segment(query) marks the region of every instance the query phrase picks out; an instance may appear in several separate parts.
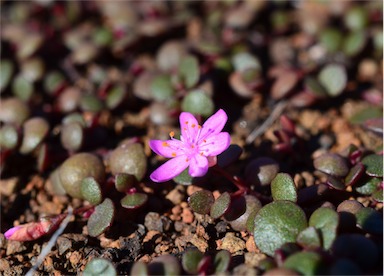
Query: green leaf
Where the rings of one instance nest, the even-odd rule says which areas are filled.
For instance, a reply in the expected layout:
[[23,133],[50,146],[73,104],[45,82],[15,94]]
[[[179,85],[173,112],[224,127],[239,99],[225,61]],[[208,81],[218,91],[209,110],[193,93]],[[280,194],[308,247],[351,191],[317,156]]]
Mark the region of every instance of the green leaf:
[[164,101],[173,96],[174,95],[174,91],[172,85],[170,77],[167,75],[161,75],[154,78],[152,83],[151,86],[151,90],[153,98],[158,101]]
[[302,275],[321,275],[325,273],[323,272],[322,271],[322,260],[320,255],[314,252],[298,252],[288,257],[285,261],[283,265],[283,267],[294,270],[298,272]]
[[383,156],[381,155],[372,154],[363,158],[361,162],[362,162],[362,164],[366,166],[366,173],[371,176],[379,177],[383,177]]
[[229,251],[225,250],[221,250],[216,254],[214,258],[213,263],[215,270],[215,274],[223,273],[227,271],[229,267],[231,259],[231,255]]
[[382,108],[376,107],[371,107],[364,109],[356,113],[348,119],[353,124],[360,124],[365,122],[366,120],[376,118],[382,118],[383,111]]
[[374,192],[376,191],[380,184],[381,180],[378,178],[366,176],[361,178],[355,186],[353,186],[353,189],[359,193],[363,195],[370,195]]
[[20,136],[15,126],[14,125],[6,124],[8,125],[3,125],[0,129],[0,147],[3,149],[14,149],[17,145],[19,141],[19,136]]
[[346,13],[344,17],[344,22],[347,27],[352,30],[363,30],[366,26],[368,23],[369,18],[368,17],[368,10],[364,7],[360,6],[356,6],[351,8],[346,12]]
[[377,201],[377,202],[381,202],[382,204],[383,200],[383,188],[379,188],[373,193],[372,194],[373,199]]
[[340,65],[336,64],[328,64],[321,70],[318,77],[319,81],[325,88],[330,96],[337,96],[341,94],[345,88],[347,83],[347,73],[344,67]]
[[317,97],[322,98],[327,96],[327,92],[325,88],[320,83],[316,78],[310,76],[306,76],[304,82],[305,90],[314,95]]
[[311,216],[309,220],[309,225],[314,227],[319,230],[322,238],[323,244],[324,249],[328,250],[330,248],[336,237],[338,224],[339,224],[339,218],[337,212],[336,212],[330,208],[325,207],[321,207],[316,210]]
[[47,92],[49,94],[54,94],[59,87],[63,84],[65,80],[63,75],[58,71],[52,71],[48,73],[44,79],[44,86],[45,92]]
[[74,122],[67,123],[62,126],[60,136],[61,143],[63,147],[67,150],[72,151],[78,151],[81,147],[83,145],[84,137],[84,131],[83,126],[79,123],[74,121]]
[[262,70],[261,69],[261,65],[259,60],[254,56],[247,52],[240,52],[233,56],[232,61],[233,64],[235,68],[235,71],[242,72],[250,69],[254,69],[258,71]]
[[318,232],[315,227],[310,226],[310,227],[307,228],[300,232],[297,238],[297,243],[301,246],[307,249],[313,249],[320,248],[321,246],[321,239]]
[[343,48],[344,53],[349,56],[354,56],[361,52],[365,45],[367,40],[366,35],[363,31],[355,31],[349,34],[348,34],[344,41]]
[[133,194],[128,194],[122,199],[121,200],[121,204],[124,208],[131,209],[135,209],[140,207],[144,205],[148,200],[148,195],[143,193],[131,193]]
[[367,207],[362,207],[356,214],[357,225],[366,232],[374,234],[383,234],[383,218],[381,214],[377,211],[374,209]]
[[88,262],[83,272],[83,276],[96,276],[100,275],[107,276],[116,276],[117,274],[116,270],[110,261],[103,259],[99,258],[95,258]]
[[195,90],[190,92],[184,97],[184,98],[181,105],[181,109],[184,111],[189,112],[195,114],[201,115],[205,117],[211,116],[214,110],[214,104],[211,98],[203,92],[199,90]]
[[185,252],[182,257],[182,266],[185,271],[190,274],[198,274],[198,271],[199,263],[202,259],[203,257],[203,253],[196,249],[190,249],[186,251]]
[[228,210],[231,203],[231,197],[229,193],[227,192],[225,192],[219,196],[211,206],[210,215],[212,218],[216,219],[220,217],[225,214]]
[[115,187],[117,191],[122,192],[128,192],[137,182],[137,180],[135,176],[130,174],[123,173],[119,173],[115,175]]
[[110,91],[109,89],[108,94],[106,98],[106,105],[109,109],[113,109],[119,106],[122,102],[123,101],[126,94],[126,90],[124,86],[120,85],[118,86],[114,86]]
[[270,256],[273,256],[276,249],[289,242],[295,242],[298,234],[307,227],[307,222],[305,214],[299,206],[290,201],[276,201],[266,205],[257,213],[255,218],[254,235],[255,242],[258,248],[264,253]]
[[1,71],[0,78],[0,92],[2,92],[7,86],[10,80],[13,73],[14,69],[13,63],[9,60],[1,60],[0,63],[0,73]]
[[210,211],[211,207],[215,200],[213,196],[212,192],[211,192],[207,190],[199,190],[201,191],[197,191],[190,196],[189,200],[188,200],[192,210],[197,213],[202,214],[208,214]]
[[292,178],[289,174],[283,173],[278,173],[271,183],[271,188],[272,196],[275,201],[278,200],[286,200],[294,202],[298,201],[297,200],[297,192],[295,184]]
[[179,69],[180,73],[180,74],[183,78],[187,89],[191,88],[196,85],[198,81],[200,76],[198,60],[195,57],[191,56],[185,56],[181,61]]
[[194,179],[189,173],[189,168],[187,168],[177,176],[172,179],[178,184],[185,185],[190,185],[194,183]]
[[347,162],[344,158],[337,154],[331,153],[327,153],[317,157],[314,161],[314,167],[318,170],[331,175],[342,177],[347,175],[349,171],[349,168]]
[[13,94],[19,98],[24,101],[30,101],[28,100],[32,97],[34,90],[33,84],[21,75],[17,75],[14,79],[12,85],[12,90]]
[[82,180],[81,185],[81,191],[82,197],[93,205],[95,205],[99,204],[102,200],[102,194],[100,184],[92,177],[87,177]]
[[82,110],[84,111],[99,112],[103,108],[103,104],[101,100],[97,97],[94,95],[83,95],[80,101],[80,105]]
[[107,198],[102,202],[102,203],[96,206],[94,211],[88,220],[87,225],[89,235],[93,237],[97,237],[98,236],[107,230],[111,225],[112,224],[115,212],[115,208],[113,203],[111,199]]
[[340,47],[342,42],[342,35],[339,29],[333,28],[328,28],[324,30],[320,33],[319,42],[326,48],[328,52],[333,53],[339,50]]

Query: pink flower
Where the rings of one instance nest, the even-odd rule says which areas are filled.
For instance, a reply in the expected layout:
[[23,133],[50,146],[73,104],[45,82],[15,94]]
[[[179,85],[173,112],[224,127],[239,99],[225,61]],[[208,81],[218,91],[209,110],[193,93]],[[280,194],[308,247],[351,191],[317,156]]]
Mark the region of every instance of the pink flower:
[[39,222],[32,222],[16,226],[8,230],[4,234],[5,238],[9,240],[22,241],[28,241],[35,240],[45,235],[50,233],[55,230],[59,226],[61,222],[65,217],[66,215],[61,214],[53,217],[41,218]]
[[230,144],[230,135],[226,132],[221,132],[228,118],[226,113],[221,109],[213,115],[200,127],[195,117],[191,114],[187,112],[182,112],[179,118],[181,130],[180,140],[174,139],[174,133],[170,132],[171,140],[166,141],[156,140],[151,140],[149,144],[152,150],[156,153],[167,158],[172,158],[154,171],[149,177],[155,182],[164,182],[173,178],[189,167],[189,174],[193,177],[200,177],[206,174],[209,167],[216,164],[216,156],[226,150]]

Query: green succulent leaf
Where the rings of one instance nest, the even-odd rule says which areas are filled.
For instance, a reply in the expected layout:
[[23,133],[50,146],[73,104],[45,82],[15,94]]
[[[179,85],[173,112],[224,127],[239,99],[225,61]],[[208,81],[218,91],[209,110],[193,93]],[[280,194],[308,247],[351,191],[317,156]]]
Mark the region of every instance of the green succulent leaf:
[[115,212],[115,208],[113,203],[111,199],[107,198],[102,202],[102,203],[96,206],[94,211],[88,220],[87,225],[89,235],[93,237],[97,237],[98,236],[104,232],[111,226],[114,216]]
[[283,265],[284,269],[285,268],[291,269],[298,272],[302,275],[320,275],[325,273],[322,270],[322,260],[321,256],[317,253],[313,252],[298,252],[288,257],[285,261]]
[[200,261],[202,260],[204,255],[199,250],[195,249],[186,250],[182,257],[182,266],[185,271],[190,274],[198,274],[198,270]]
[[307,222],[305,214],[299,206],[290,201],[276,201],[266,205],[256,214],[254,228],[254,237],[257,247],[264,253],[270,256],[273,256],[276,249],[289,242],[295,242],[298,234],[307,227]]
[[189,173],[189,168],[187,168],[177,176],[173,178],[174,181],[179,184],[184,185],[190,185],[194,183],[194,179]]
[[319,82],[324,86],[330,96],[337,96],[341,94],[345,88],[347,83],[347,74],[346,70],[343,66],[336,64],[327,64],[320,72],[318,78],[319,78]]
[[229,193],[227,192],[225,192],[219,196],[211,206],[210,215],[212,218],[216,219],[220,217],[225,214],[228,210],[231,203],[231,197]]
[[9,60],[0,60],[0,73],[1,71],[0,78],[0,92],[1,92],[5,89],[8,84],[10,80],[14,70],[14,66],[12,62]]
[[213,196],[212,192],[211,192],[207,190],[199,190],[201,191],[197,191],[190,196],[189,200],[189,204],[194,212],[201,214],[208,214],[210,211],[211,207],[215,200]]
[[88,262],[83,272],[83,276],[96,276],[100,275],[109,276],[116,276],[117,274],[116,270],[111,262],[105,259],[97,258],[95,258]]
[[339,218],[337,212],[336,212],[330,208],[325,207],[321,207],[314,212],[311,216],[309,220],[309,225],[315,227],[320,233],[322,238],[323,244],[324,249],[328,250],[330,248],[336,237],[339,222]]
[[321,246],[321,238],[316,228],[312,226],[310,226],[300,232],[297,238],[297,243],[301,246],[307,249],[313,249],[320,248]]
[[214,109],[214,104],[212,100],[208,95],[203,92],[199,90],[195,90],[190,92],[184,97],[184,98],[181,105],[181,109],[184,111],[189,112],[194,114],[198,114],[203,116],[206,117],[210,116],[213,113]]
[[278,173],[271,183],[271,188],[272,196],[275,201],[278,200],[288,200],[294,202],[298,201],[297,200],[297,192],[295,184],[292,178],[289,174],[283,173]]
[[215,274],[222,273],[228,271],[231,259],[231,255],[229,251],[225,250],[220,250],[215,256],[213,262],[215,273]]
[[379,177],[383,177],[383,156],[381,155],[372,154],[367,156],[362,159],[362,164],[366,166],[366,173],[371,176]]
[[199,65],[198,61],[195,57],[191,56],[185,56],[181,61],[179,69],[180,73],[180,74],[183,78],[185,82],[185,85],[187,89],[191,88],[196,85],[199,79],[200,75],[199,69]]
[[88,201],[93,205],[95,205],[99,204],[102,200],[102,194],[100,184],[92,177],[87,177],[82,180],[81,185],[81,193],[83,198]]
[[367,40],[366,35],[363,31],[354,31],[350,33],[349,33],[345,39],[343,45],[343,51],[346,55],[350,56],[354,56],[361,52],[363,49],[365,45]]
[[28,80],[23,76],[21,75],[17,75],[14,79],[12,85],[12,90],[13,94],[19,98],[24,101],[29,101],[32,96],[34,91],[34,87],[32,82]]
[[128,194],[122,199],[121,200],[121,204],[124,208],[131,209],[135,209],[140,207],[144,205],[148,200],[148,195],[143,193],[131,193],[133,194]]
[[106,105],[109,109],[113,109],[117,107],[121,104],[124,99],[126,95],[126,91],[125,87],[121,85],[116,85],[118,86],[115,86],[111,89],[108,92],[106,99]]
[[156,77],[155,77],[151,85],[151,89],[153,98],[158,101],[164,101],[168,99],[174,95],[174,89],[173,89],[170,77],[167,75],[160,75]]

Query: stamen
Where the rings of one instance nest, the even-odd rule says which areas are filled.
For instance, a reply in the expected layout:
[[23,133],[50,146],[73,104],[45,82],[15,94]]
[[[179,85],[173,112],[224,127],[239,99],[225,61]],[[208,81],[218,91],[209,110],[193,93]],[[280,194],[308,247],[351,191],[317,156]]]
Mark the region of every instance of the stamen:
[[188,125],[188,121],[184,121],[186,122],[184,123]]
[[193,128],[197,125],[194,124],[192,124],[191,127]]
[[162,145],[164,147],[169,147],[169,144],[167,142],[163,142]]
[[202,152],[199,153],[201,154],[199,155],[204,156],[204,153]]
[[176,153],[174,151],[171,155],[174,157],[176,157]]
[[205,139],[202,141],[205,143],[208,141]]
[[189,162],[189,158],[185,158],[187,159],[184,161]]
[[173,138],[175,134],[174,131],[171,131],[169,134],[170,137]]

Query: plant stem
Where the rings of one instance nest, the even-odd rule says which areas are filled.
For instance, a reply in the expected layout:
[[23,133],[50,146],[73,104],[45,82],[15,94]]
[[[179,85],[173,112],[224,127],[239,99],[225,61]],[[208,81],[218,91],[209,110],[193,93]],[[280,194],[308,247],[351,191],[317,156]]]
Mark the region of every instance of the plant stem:
[[230,196],[234,197],[246,194],[250,194],[253,195],[265,203],[267,203],[271,202],[271,198],[262,194],[252,190],[246,185],[242,179],[236,176],[233,176],[226,171],[222,168],[217,165],[216,165],[211,168],[217,173],[223,176],[233,183],[238,189],[238,191],[237,191]]

